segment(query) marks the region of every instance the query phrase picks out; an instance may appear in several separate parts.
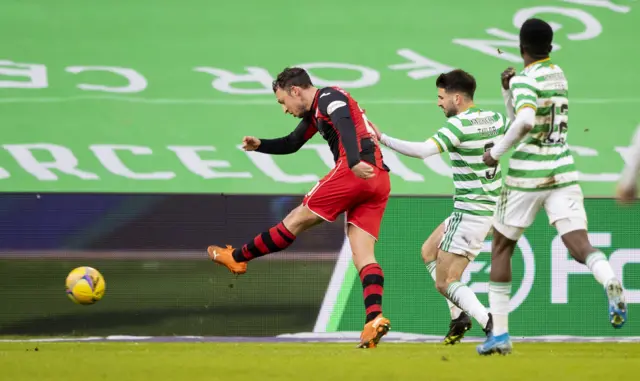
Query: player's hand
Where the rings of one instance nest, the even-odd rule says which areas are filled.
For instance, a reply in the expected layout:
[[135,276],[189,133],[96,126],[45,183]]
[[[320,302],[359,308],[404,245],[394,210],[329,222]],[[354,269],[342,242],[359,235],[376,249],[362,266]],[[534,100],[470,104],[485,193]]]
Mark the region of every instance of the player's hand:
[[369,165],[363,162],[359,162],[359,163],[352,167],[351,169],[354,173],[357,176],[363,179],[369,179],[374,177],[375,176],[374,171],[374,169]]
[[624,187],[618,186],[616,192],[616,198],[619,204],[629,204],[635,200],[637,193],[637,188],[635,185],[630,187]]
[[381,139],[381,134],[382,134],[380,130],[375,124],[370,121],[369,120],[369,125],[370,125],[377,140],[380,141]]
[[515,76],[516,73],[514,68],[513,67],[509,67],[501,73],[501,80],[502,86],[505,90],[509,90],[509,85],[511,78]]
[[493,158],[490,154],[490,152],[488,149],[483,155],[483,161],[486,165],[490,167],[494,167],[497,166],[498,162],[498,161]]
[[261,143],[260,139],[257,138],[252,136],[246,136],[243,138],[243,142],[242,146],[243,150],[248,151],[253,151],[257,150]]

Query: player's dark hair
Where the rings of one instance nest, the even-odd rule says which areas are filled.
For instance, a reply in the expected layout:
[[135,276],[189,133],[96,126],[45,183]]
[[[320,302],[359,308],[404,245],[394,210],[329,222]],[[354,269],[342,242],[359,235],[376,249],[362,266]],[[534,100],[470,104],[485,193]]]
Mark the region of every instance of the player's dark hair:
[[293,67],[287,67],[279,74],[272,84],[272,88],[275,93],[278,88],[288,91],[292,86],[297,86],[303,88],[308,88],[314,85],[313,84],[307,72],[303,68]]
[[548,57],[552,49],[553,30],[548,23],[540,19],[533,18],[525,21],[520,30],[520,43],[521,49],[534,59],[543,59]]
[[436,81],[436,87],[444,89],[447,93],[452,92],[459,92],[465,94],[468,98],[473,99],[476,88],[476,82],[474,77],[470,74],[460,69],[456,69],[446,73],[444,73],[439,76]]

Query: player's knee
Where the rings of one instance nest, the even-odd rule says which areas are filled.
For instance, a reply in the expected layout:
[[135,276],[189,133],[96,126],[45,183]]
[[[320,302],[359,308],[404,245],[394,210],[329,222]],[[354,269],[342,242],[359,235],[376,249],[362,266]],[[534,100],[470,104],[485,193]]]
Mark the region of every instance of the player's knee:
[[355,252],[352,256],[352,259],[357,271],[360,272],[361,269],[368,265],[372,263],[377,263],[375,257],[372,252],[370,255],[356,255]]
[[441,295],[446,296],[447,296],[448,289],[451,284],[460,280],[455,277],[451,276],[441,280],[437,280],[436,283],[436,288]]
[[492,243],[492,261],[497,259],[506,258],[511,258],[514,250],[517,244],[517,241],[512,240],[507,237],[498,230],[496,228],[494,231]]
[[585,264],[587,256],[593,252],[597,251],[591,244],[588,239],[588,236],[586,230],[576,230],[562,235],[562,239],[570,254],[576,261],[582,264]]
[[460,277],[450,271],[448,271],[445,277],[439,278],[441,277],[437,277],[437,279],[435,283],[435,286],[439,293],[445,296],[447,295],[447,291],[451,283],[458,282],[460,279]]
[[421,251],[421,256],[422,258],[425,263],[430,262],[431,262],[437,259],[437,246],[434,251],[434,249],[432,244],[427,239],[422,246]]
[[296,235],[305,230],[317,224],[323,220],[320,217],[316,215],[307,208],[303,206],[299,206],[291,212],[283,221],[283,223],[292,233]]
[[437,279],[435,283],[435,286],[438,292],[443,295],[446,296],[447,291],[449,284],[446,280],[447,279]]

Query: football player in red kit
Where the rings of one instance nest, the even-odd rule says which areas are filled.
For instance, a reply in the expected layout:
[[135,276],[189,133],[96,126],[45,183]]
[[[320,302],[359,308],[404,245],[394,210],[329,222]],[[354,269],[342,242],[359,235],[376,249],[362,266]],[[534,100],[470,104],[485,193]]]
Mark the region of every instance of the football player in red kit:
[[389,169],[384,163],[376,136],[363,111],[348,93],[337,87],[316,88],[305,70],[301,68],[286,68],[273,83],[273,91],[284,112],[302,120],[290,135],[274,139],[262,139],[251,136],[243,137],[243,148],[248,151],[255,151],[275,155],[292,154],[299,150],[315,133],[319,132],[329,145],[335,161],[335,167],[309,191],[300,205],[290,212],[283,221],[260,234],[240,248],[212,246],[208,248],[209,257],[216,263],[225,266],[234,274],[244,274],[247,269],[247,262],[255,258],[286,249],[300,233],[324,221],[333,222],[341,213],[346,212],[347,232],[353,255],[353,260],[362,281],[366,318],[359,348],[374,348],[390,328],[390,321],[382,315],[382,300],[384,281],[383,271],[376,261],[374,248],[390,192]]

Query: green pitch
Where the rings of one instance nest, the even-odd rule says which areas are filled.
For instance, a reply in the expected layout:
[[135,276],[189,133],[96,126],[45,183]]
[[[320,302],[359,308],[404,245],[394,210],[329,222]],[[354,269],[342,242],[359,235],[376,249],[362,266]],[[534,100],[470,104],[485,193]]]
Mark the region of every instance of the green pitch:
[[103,380],[156,381],[190,380],[194,381],[275,380],[281,381],[348,380],[376,381],[433,379],[441,381],[454,380],[494,381],[503,377],[520,381],[558,380],[571,381],[627,379],[640,371],[640,347],[636,344],[516,344],[516,352],[508,357],[481,357],[476,354],[474,346],[465,344],[452,347],[429,344],[394,344],[382,345],[374,350],[359,350],[348,344],[141,344],[134,343],[85,344],[12,344],[0,343],[0,368],[6,380],[30,380],[65,381],[80,377]]

